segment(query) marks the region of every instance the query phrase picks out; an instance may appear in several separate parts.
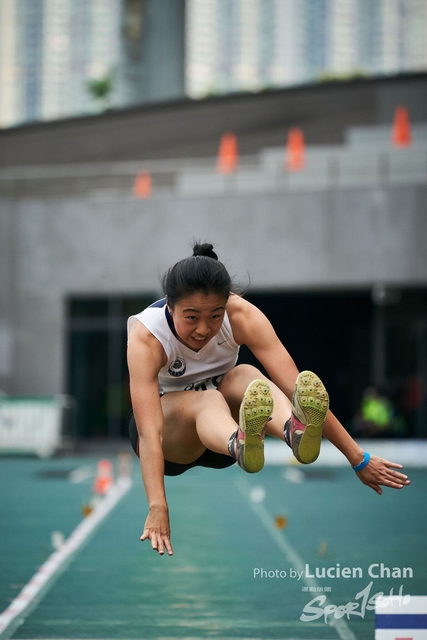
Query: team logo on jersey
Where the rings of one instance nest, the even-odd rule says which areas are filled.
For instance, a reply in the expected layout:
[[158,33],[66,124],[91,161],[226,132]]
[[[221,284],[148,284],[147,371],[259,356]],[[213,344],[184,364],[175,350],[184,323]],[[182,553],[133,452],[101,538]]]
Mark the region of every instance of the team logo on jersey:
[[186,364],[184,359],[182,358],[177,358],[170,366],[168,370],[168,372],[171,376],[176,377],[178,377],[183,376],[186,370]]

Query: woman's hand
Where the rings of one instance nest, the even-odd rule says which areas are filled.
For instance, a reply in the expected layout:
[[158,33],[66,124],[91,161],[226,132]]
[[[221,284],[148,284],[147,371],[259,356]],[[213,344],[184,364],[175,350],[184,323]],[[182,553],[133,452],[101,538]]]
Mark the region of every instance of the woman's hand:
[[170,540],[170,534],[169,515],[167,506],[163,507],[152,507],[150,510],[146,520],[143,533],[140,539],[143,541],[150,538],[153,550],[157,551],[161,555],[163,555],[165,551],[165,547],[170,556],[173,555],[173,551]]
[[377,456],[372,455],[368,464],[365,468],[358,472],[356,472],[362,483],[370,487],[380,495],[383,493],[380,485],[396,489],[400,489],[410,484],[408,477],[396,470],[404,467],[400,464],[391,462]]

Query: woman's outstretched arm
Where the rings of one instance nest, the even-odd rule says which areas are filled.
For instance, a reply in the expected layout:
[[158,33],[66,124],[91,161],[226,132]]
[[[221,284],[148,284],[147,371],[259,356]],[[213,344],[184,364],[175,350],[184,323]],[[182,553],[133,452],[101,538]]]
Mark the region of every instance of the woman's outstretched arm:
[[[299,372],[291,356],[279,339],[273,327],[268,319],[258,308],[247,301],[237,296],[232,296],[227,309],[231,320],[234,336],[238,343],[246,345],[266,370],[270,378],[291,401],[295,382]],[[381,495],[382,491],[380,485],[386,486],[397,489],[409,484],[407,476],[400,472],[402,465],[372,455],[367,465],[357,475],[361,481]],[[364,451],[354,440],[332,412],[328,411],[323,429],[323,434],[348,460],[352,467],[357,466],[364,459]]]
[[128,353],[128,365],[130,377],[130,390],[133,410],[139,438],[139,454],[142,477],[148,502],[149,512],[144,528],[141,540],[149,539],[154,550],[163,555],[166,549],[169,555],[173,554],[170,538],[169,515],[164,483],[164,459],[162,447],[163,433],[163,416],[159,392],[158,379],[158,373],[164,364],[165,354],[158,340],[139,322],[132,330],[129,338]]

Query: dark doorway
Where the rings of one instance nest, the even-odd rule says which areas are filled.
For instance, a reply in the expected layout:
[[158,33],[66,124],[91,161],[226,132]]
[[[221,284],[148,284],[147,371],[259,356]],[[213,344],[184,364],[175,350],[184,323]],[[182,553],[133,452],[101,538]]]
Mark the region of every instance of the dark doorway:
[[[309,369],[317,372],[329,390],[332,410],[349,431],[353,432],[355,416],[359,409],[364,392],[374,385],[391,400],[401,424],[398,437],[427,438],[427,292],[425,288],[395,290],[376,286],[373,290],[305,293],[249,293],[246,297],[263,311],[271,321],[279,337],[292,356],[300,370]],[[241,362],[254,363],[254,358],[247,349],[242,348]]]
[[[247,299],[258,307],[267,315],[281,340],[293,358],[299,370],[309,369],[315,371],[323,380],[329,391],[332,409],[345,425],[351,420],[359,404],[363,391],[370,383],[370,376],[372,303],[370,293],[366,292],[344,293],[291,293],[247,294]],[[253,356],[244,348],[241,361],[253,362]]]
[[154,296],[123,297],[111,296],[107,298],[89,297],[70,298],[68,302],[68,392],[76,398],[77,414],[77,435],[81,438],[116,438],[125,437],[125,419],[130,406],[129,381],[126,356],[127,336],[127,320],[129,316],[138,313],[155,300]]

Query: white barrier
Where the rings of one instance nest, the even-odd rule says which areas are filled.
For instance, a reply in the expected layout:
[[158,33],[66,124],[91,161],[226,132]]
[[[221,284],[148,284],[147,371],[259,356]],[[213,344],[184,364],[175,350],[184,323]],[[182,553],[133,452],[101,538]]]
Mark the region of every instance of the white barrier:
[[[427,440],[399,439],[390,440],[386,439],[357,439],[358,444],[372,455],[376,455],[392,462],[400,463],[406,468],[427,468]],[[294,457],[291,450],[282,442],[272,438],[267,438],[265,445],[265,464],[270,465],[292,465],[304,472],[304,465],[300,465]],[[323,440],[319,457],[315,464],[317,466],[337,467],[341,466],[350,468],[347,460],[343,454],[327,440]]]
[[40,457],[49,457],[64,445],[64,412],[69,410],[72,404],[69,397],[61,395],[43,398],[0,397],[0,453],[34,453]]

